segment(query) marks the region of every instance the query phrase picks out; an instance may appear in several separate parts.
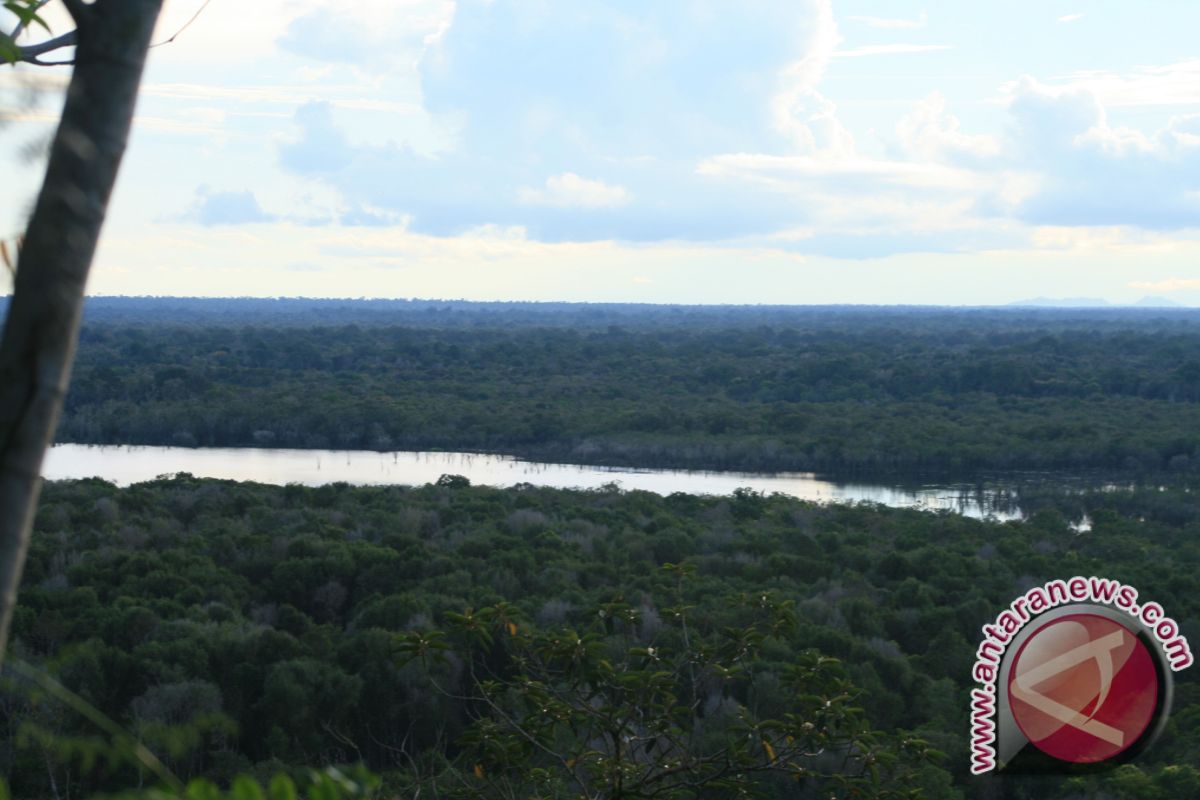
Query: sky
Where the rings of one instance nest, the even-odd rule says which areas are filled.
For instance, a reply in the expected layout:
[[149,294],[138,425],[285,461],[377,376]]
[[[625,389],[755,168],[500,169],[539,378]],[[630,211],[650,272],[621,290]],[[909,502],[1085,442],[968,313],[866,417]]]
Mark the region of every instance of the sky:
[[[89,293],[137,295],[390,297],[697,303],[825,303],[991,305],[1044,296],[1132,303],[1147,296],[1200,307],[1200,39],[1200,4],[1190,0],[1012,0],[996,3],[841,0],[355,0],[336,4],[314,0],[167,0],[156,41],[178,38],[151,51],[133,131],[89,284]],[[0,236],[14,240],[31,209],[69,68],[0,68]],[[54,3],[45,13],[56,34],[70,25]]]

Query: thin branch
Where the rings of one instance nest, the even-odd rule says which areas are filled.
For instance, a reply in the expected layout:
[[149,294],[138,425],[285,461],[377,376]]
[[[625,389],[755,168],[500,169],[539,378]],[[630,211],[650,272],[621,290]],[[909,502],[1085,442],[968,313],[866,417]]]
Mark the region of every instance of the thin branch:
[[[568,772],[573,772],[563,756],[541,743],[518,722],[505,713],[495,701],[486,692],[482,692],[481,700],[491,709],[493,713],[501,719],[532,745],[552,758],[557,759]],[[480,685],[474,673],[473,665],[468,663],[469,675],[473,683]]]
[[212,0],[204,0],[201,6],[189,20],[171,36],[166,40],[150,45],[150,49],[156,48],[174,42],[176,38],[195,22],[198,17],[202,14]]
[[36,63],[39,56],[62,48],[76,45],[78,32],[74,30],[46,41],[26,46],[17,46],[18,60]]
[[356,743],[345,734],[337,730],[326,721],[321,722],[322,727],[332,736],[340,742],[348,746],[354,750],[358,757],[360,763],[363,761],[362,754]]
[[183,784],[155,755],[139,742],[134,741],[122,727],[75,693],[65,687],[43,670],[17,659],[10,659],[6,665],[13,671],[36,685],[110,736],[115,744],[126,746],[137,760],[176,792],[183,790]]
[[[28,25],[26,19],[20,19],[17,25],[9,35],[9,38],[15,43],[18,38]],[[34,7],[30,10],[35,13],[51,1],[49,0],[39,0]]]

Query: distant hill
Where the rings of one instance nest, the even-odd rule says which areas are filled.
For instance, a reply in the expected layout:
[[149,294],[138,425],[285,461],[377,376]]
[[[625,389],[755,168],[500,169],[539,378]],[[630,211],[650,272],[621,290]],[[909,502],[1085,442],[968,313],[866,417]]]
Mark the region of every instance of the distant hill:
[[1179,303],[1163,297],[1153,296],[1148,296],[1132,303],[1119,303],[1115,304],[1101,298],[1078,297],[1058,298],[1040,297],[1012,302],[1007,306],[1016,307],[1069,308],[1180,308],[1187,307]]
[[1179,303],[1166,298],[1155,296],[1147,296],[1130,305],[1138,307],[1165,308],[1180,308],[1185,307]]

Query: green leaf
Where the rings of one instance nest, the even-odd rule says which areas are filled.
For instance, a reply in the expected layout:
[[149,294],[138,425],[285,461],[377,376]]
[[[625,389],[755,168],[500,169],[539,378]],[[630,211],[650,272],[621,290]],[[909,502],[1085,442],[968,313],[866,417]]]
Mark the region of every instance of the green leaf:
[[268,790],[268,794],[269,800],[297,800],[297,794],[295,785],[291,778],[283,774],[277,774],[271,779]]
[[46,22],[37,15],[37,7],[34,0],[26,0],[23,3],[18,0],[7,0],[4,3],[4,8],[16,16],[17,16],[23,26],[27,27],[31,24],[35,23],[44,29],[49,33],[51,30]]
[[239,776],[233,782],[230,793],[230,800],[266,800],[258,782],[247,776]]
[[188,784],[185,791],[185,796],[186,800],[221,800],[221,793],[218,787],[209,781],[202,779],[195,779]]
[[20,52],[15,43],[7,34],[0,33],[0,58],[6,62],[14,65],[20,58]]
[[314,781],[307,794],[309,800],[341,800],[342,794],[337,786],[328,775],[314,775]]

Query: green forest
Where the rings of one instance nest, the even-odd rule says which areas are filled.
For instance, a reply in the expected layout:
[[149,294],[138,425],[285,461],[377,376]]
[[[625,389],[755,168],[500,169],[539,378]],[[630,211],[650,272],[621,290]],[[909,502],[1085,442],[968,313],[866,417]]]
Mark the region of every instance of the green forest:
[[976,311],[670,307],[658,308],[516,304],[340,304],[335,301],[91,301],[58,441],[84,443],[404,450],[431,449],[501,452],[544,461],[634,466],[750,470],[817,470],[850,476],[1022,469],[1097,470],[1128,473],[1191,472],[1200,468],[1200,314],[1189,312]]
[[[1113,773],[1077,777],[982,779],[966,775],[967,686],[979,627],[1022,590],[1066,574],[1101,574],[1150,590],[1190,634],[1200,620],[1200,505],[1184,490],[1095,493],[1082,498],[1095,525],[1078,535],[1049,501],[1025,523],[999,523],[875,506],[822,506],[743,490],[724,498],[634,492],[472,487],[453,475],[427,487],[275,486],[179,477],[122,488],[97,480],[53,483],[45,491],[14,626],[13,655],[46,671],[152,749],[183,779],[201,775],[224,785],[236,775],[268,776],[310,765],[364,764],[397,796],[509,797],[488,782],[501,776],[523,796],[575,796],[572,769],[504,734],[503,713],[520,713],[513,674],[533,674],[568,705],[575,677],[554,667],[552,641],[588,641],[581,669],[611,663],[615,707],[631,704],[644,719],[654,716],[652,677],[676,674],[646,662],[691,648],[697,718],[670,723],[698,726],[697,754],[744,725],[755,731],[750,761],[765,758],[775,727],[754,728],[788,710],[816,720],[803,695],[827,692],[844,705],[828,736],[869,741],[905,783],[932,798],[991,796],[1013,798],[1131,797],[1172,799],[1200,793],[1200,690],[1189,670],[1180,674],[1167,733],[1144,758]],[[17,684],[4,691],[0,754],[16,797],[77,796],[139,784],[136,767],[98,754],[89,721]],[[766,770],[703,792],[604,796],[815,796],[831,789],[821,757],[800,758],[801,776]],[[491,676],[498,711],[471,692],[476,669]],[[651,753],[633,754],[633,765],[660,764]],[[681,641],[680,615],[690,626],[691,644]],[[817,670],[812,650],[834,660]],[[795,669],[809,663],[797,690]]]
[[[133,797],[162,784],[195,798],[739,798],[896,797],[1079,800],[1200,797],[1200,691],[1189,669],[1176,676],[1174,709],[1161,739],[1134,762],[1096,774],[969,776],[968,693],[980,627],[1019,594],[1052,578],[1097,574],[1141,588],[1194,636],[1200,611],[1200,316],[1193,312],[722,307],[95,298],[89,301],[58,442],[130,444],[491,451],[562,462],[755,470],[809,470],[900,479],[1029,470],[1018,500],[1028,518],[1010,523],[872,505],[823,505],[742,489],[723,497],[626,491],[474,486],[455,474],[424,486],[282,486],[171,476],[122,488],[98,479],[48,483],[43,491],[0,689],[0,766],[15,798]],[[1049,478],[1087,474],[1094,489],[1067,491]],[[1092,526],[1082,532],[1067,523],[1084,513]]]
[[0,800],[1200,800],[1200,212],[1200,1],[1007,3],[786,0],[406,0],[330,3],[308,0],[0,0],[0,385]]

